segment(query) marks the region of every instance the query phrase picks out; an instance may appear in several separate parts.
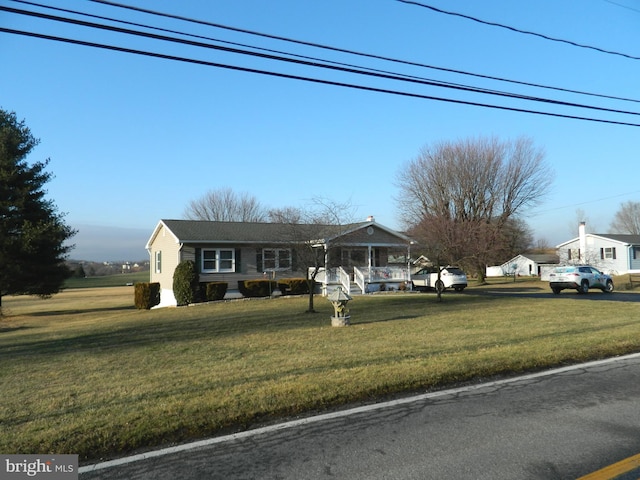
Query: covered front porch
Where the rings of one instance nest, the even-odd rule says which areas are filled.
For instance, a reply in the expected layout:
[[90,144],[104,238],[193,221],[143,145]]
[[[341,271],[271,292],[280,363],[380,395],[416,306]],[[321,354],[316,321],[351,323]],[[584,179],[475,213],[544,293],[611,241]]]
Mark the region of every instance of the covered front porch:
[[410,261],[411,247],[415,242],[405,235],[376,223],[373,217],[369,217],[367,222],[353,225],[335,235],[316,242],[312,247],[320,249],[319,256],[323,261],[318,271],[314,268],[309,268],[309,275],[314,275],[321,294],[326,296],[339,286],[347,293],[368,293],[379,291],[404,289],[410,284]]

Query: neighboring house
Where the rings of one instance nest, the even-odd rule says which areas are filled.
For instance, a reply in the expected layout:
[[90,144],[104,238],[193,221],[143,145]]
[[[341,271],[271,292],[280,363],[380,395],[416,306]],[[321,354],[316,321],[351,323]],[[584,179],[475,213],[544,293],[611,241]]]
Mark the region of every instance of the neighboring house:
[[601,270],[605,273],[614,274],[640,273],[640,235],[618,234],[587,234],[584,222],[579,225],[579,236],[556,246],[557,252],[562,264],[589,264]]
[[420,255],[419,257],[411,262],[412,267],[411,268],[411,274],[415,273],[425,267],[429,267],[433,266],[433,262],[423,255]]
[[558,255],[552,254],[521,254],[498,266],[488,267],[486,273],[488,277],[503,276],[544,276],[544,273],[550,266],[559,264],[559,259]]
[[412,240],[403,234],[377,223],[371,216],[367,221],[342,226],[328,225],[302,225],[296,226],[274,223],[193,221],[189,220],[160,220],[146,245],[151,261],[150,282],[159,282],[161,286],[161,306],[176,305],[173,289],[173,273],[178,264],[187,260],[194,260],[201,282],[222,281],[229,283],[229,289],[236,289],[238,280],[262,278],[306,277],[307,269],[314,265],[301,265],[296,254],[296,246],[303,242],[318,249],[323,268],[316,279],[323,287],[322,292],[326,295],[328,286],[341,284],[348,291],[356,286],[363,291],[370,291],[383,282],[401,282],[409,279],[408,262]]

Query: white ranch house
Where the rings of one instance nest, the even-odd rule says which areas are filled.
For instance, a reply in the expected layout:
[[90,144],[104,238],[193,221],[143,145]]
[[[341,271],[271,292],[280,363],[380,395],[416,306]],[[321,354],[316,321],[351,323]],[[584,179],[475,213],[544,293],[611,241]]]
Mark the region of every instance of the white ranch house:
[[586,233],[585,223],[581,223],[579,227],[579,236],[556,246],[557,252],[562,264],[589,264],[606,273],[615,274],[640,273],[640,235],[618,234],[594,234]]

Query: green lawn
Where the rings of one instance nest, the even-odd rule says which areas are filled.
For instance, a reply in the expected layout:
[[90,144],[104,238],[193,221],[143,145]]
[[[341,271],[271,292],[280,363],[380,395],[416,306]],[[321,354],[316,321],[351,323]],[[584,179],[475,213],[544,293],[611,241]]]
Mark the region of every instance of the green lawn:
[[[270,419],[306,413],[407,392],[419,392],[495,375],[529,371],[575,362],[640,351],[640,312],[638,303],[615,301],[629,293],[617,293],[602,299],[602,293],[594,291],[583,297],[569,292],[554,296],[545,282],[497,283],[498,288],[512,288],[519,293],[506,297],[479,294],[488,287],[471,287],[463,294],[445,293],[440,303],[433,294],[394,293],[355,297],[350,304],[352,327],[330,327],[331,304],[324,298],[316,297],[317,314],[305,314],[307,297],[231,301],[189,307],[139,311],[133,308],[133,287],[68,290],[46,301],[22,296],[3,298],[6,317],[0,321],[0,451],[8,453],[78,453],[83,463],[158,445],[167,445],[257,425]],[[545,293],[544,298],[533,298],[526,293]]]
[[131,273],[88,277],[83,278],[75,277],[69,278],[65,283],[65,288],[88,288],[107,287],[124,286],[128,284],[134,284],[140,282],[149,282],[150,276],[149,271]]

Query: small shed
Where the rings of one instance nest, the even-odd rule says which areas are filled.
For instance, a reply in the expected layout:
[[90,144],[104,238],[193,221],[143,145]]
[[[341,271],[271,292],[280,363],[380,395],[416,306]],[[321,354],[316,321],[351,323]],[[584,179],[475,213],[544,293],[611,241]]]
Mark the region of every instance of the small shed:
[[520,254],[499,266],[488,267],[486,272],[488,277],[495,276],[537,276],[542,277],[548,268],[544,267],[560,264],[558,255],[552,254]]

